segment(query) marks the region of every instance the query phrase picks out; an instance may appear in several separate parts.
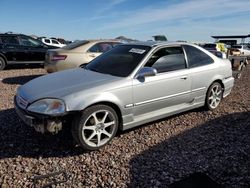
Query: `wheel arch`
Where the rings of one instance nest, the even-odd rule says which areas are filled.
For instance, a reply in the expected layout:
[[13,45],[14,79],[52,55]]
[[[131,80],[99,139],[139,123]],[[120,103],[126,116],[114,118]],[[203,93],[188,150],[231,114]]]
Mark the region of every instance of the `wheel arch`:
[[218,82],[222,87],[224,91],[224,89],[225,87],[223,81],[219,79],[217,79],[213,81],[210,85],[210,87],[213,83]]
[[218,79],[215,79],[208,85],[206,95],[208,91],[211,85],[212,85],[216,82],[218,82],[221,86],[224,92],[225,86],[223,82],[220,78],[216,78]]
[[7,63],[8,61],[4,54],[0,53],[0,57],[2,57],[5,61],[7,65]]
[[218,83],[222,86],[223,93],[225,88],[225,87],[222,80],[221,79],[217,79],[212,82],[210,84],[207,88],[206,95],[207,96],[210,86],[211,86],[215,83],[217,82]]
[[[82,110],[76,111],[76,113],[74,113],[75,119],[74,117],[73,122],[71,128],[72,135],[74,139],[83,149],[90,150],[95,150],[100,148],[109,143],[112,139],[117,133],[120,129],[121,121],[121,117],[120,112],[121,114],[119,107],[115,104],[111,102],[102,101],[100,102],[94,103],[88,106]],[[80,123],[80,124],[78,123],[82,121],[82,118],[89,117],[90,114],[97,109],[98,105],[103,105],[104,108],[104,105],[110,109],[111,108],[114,110],[117,115],[118,121],[118,126],[116,126],[113,128],[112,129],[112,134],[110,133],[111,136],[108,137],[108,141],[105,141],[105,143],[101,145],[95,145],[97,143],[91,144],[86,142],[86,135],[85,137],[82,133],[82,126],[84,126],[84,124]],[[92,111],[84,111],[86,110],[92,107]],[[84,122],[86,120],[85,118]],[[92,132],[91,136],[93,134]]]
[[116,104],[112,102],[108,101],[100,101],[95,103],[94,103],[87,106],[83,109],[80,111],[78,112],[81,112],[88,108],[92,106],[101,105],[105,105],[110,107],[114,109],[117,114],[119,124],[118,127],[121,131],[123,123],[122,114],[120,107]]

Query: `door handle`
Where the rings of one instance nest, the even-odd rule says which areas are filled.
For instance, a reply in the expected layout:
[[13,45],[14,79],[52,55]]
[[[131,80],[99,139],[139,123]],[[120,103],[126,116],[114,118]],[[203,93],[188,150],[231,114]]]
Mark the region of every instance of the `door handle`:
[[179,79],[181,79],[186,80],[187,78],[187,76],[184,76]]
[[97,57],[93,54],[92,54],[88,56],[95,58],[93,57]]

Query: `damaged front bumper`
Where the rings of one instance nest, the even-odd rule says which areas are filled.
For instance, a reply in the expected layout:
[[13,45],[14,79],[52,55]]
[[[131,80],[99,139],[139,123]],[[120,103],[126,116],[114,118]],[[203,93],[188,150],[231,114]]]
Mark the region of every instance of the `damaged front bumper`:
[[[32,113],[18,106],[16,99],[16,96],[14,99],[14,104],[16,112],[22,121],[26,124],[32,127],[38,132],[42,133],[49,132],[55,134],[57,134],[61,129],[62,131],[63,117],[64,116],[58,116],[54,117],[54,116],[45,115],[34,113]],[[66,115],[65,113],[64,115]]]

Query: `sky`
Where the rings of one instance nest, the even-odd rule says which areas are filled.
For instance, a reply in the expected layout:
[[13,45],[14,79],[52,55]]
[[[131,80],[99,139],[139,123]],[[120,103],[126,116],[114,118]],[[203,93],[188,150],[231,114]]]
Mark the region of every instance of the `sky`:
[[153,35],[165,35],[170,41],[183,40],[195,42],[209,42],[214,41],[210,35],[243,35],[250,34],[250,0],[0,0],[0,32],[6,32],[10,31],[30,35],[65,38],[66,40],[95,39],[101,39],[115,38],[119,36],[125,36],[129,38],[141,40],[151,40]]

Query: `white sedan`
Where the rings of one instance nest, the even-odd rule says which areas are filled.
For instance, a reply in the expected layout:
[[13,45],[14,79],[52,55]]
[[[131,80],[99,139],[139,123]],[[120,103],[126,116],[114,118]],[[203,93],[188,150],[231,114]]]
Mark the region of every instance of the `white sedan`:
[[58,41],[54,39],[44,38],[42,38],[41,41],[45,44],[49,46],[52,46],[60,48],[66,45],[67,44],[63,44]]
[[240,51],[241,55],[250,56],[250,48],[249,50],[248,46],[244,45],[235,45],[231,47],[234,48],[241,50]]

